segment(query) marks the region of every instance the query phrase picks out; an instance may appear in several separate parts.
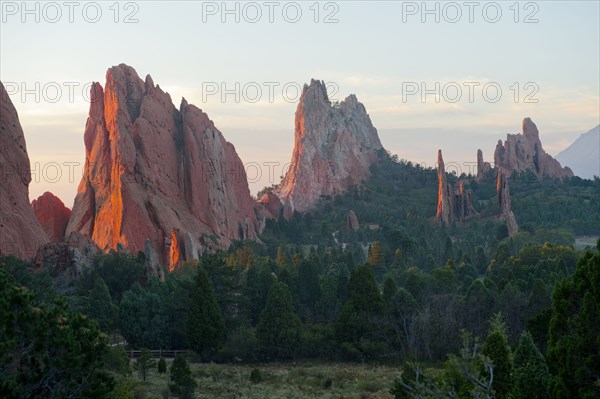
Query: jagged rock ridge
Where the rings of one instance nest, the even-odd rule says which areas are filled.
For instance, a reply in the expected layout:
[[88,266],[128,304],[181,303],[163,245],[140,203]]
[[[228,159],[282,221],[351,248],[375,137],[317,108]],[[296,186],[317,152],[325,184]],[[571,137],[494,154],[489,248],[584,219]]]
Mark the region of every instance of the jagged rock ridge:
[[502,168],[505,174],[509,176],[514,172],[520,172],[528,170],[540,177],[546,177],[555,178],[572,177],[573,173],[571,169],[567,167],[562,167],[560,163],[544,151],[539,136],[539,132],[537,127],[530,118],[525,118],[522,123],[522,134],[507,134],[507,138],[504,144],[499,139],[494,155],[495,168]]
[[472,202],[472,195],[471,191],[464,188],[464,181],[459,181],[456,189],[448,182],[445,170],[445,165],[443,160],[442,151],[438,149],[438,167],[437,171],[438,183],[438,199],[436,217],[437,224],[448,224],[454,221],[463,221],[478,214],[474,208]]
[[338,104],[332,104],[328,97],[325,85],[322,81],[312,80],[310,85],[305,85],[295,114],[294,148],[292,156],[291,165],[275,193],[286,208],[284,214],[289,217],[293,210],[303,212],[313,207],[322,196],[331,196],[342,193],[350,187],[359,184],[370,175],[370,167],[378,158],[379,154],[383,149],[376,130],[373,126],[364,106],[357,99],[355,95],[351,95]]
[[498,204],[500,208],[500,220],[504,220],[506,223],[509,236],[511,236],[518,231],[518,227],[515,216],[512,210],[511,205],[510,195],[508,181],[506,174],[502,168],[496,168],[498,173],[496,187]]
[[31,180],[30,165],[24,134],[16,110],[3,85],[0,81],[0,255],[13,255],[22,259],[30,259],[35,256],[38,246],[47,242],[48,238],[38,221],[30,204],[28,188]]
[[65,206],[61,200],[50,192],[45,192],[43,195],[32,201],[31,205],[34,211],[36,217],[46,234],[51,242],[60,242],[64,239],[66,228],[70,218],[71,210]]
[[206,114],[183,99],[179,108],[175,108],[169,95],[156,86],[149,74],[143,82],[132,67],[122,64],[108,69],[104,89],[98,82],[92,85],[90,111],[85,130],[86,163],[67,229],[67,234],[75,230],[88,235],[104,250],[115,248],[120,241],[131,252],[145,250],[145,243],[148,238],[162,261],[192,259],[198,255],[185,253],[185,247],[178,244],[188,239],[192,241],[192,247],[201,249],[223,247],[235,239],[255,239],[260,224],[256,214],[256,204],[250,194],[244,167],[232,144],[228,143]]

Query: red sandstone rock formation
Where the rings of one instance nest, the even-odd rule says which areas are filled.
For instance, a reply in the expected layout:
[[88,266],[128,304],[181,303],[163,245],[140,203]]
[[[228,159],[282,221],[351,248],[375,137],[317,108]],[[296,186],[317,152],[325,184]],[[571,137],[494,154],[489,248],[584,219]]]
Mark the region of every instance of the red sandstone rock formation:
[[527,170],[531,171],[539,177],[548,177],[561,179],[566,176],[572,177],[573,173],[571,169],[567,167],[561,167],[560,163],[545,152],[542,147],[537,127],[530,118],[524,118],[522,125],[522,134],[507,134],[507,138],[504,144],[499,140],[495,150],[494,159],[496,168],[502,168],[505,174],[509,176],[515,171],[519,172]]
[[438,184],[438,199],[436,217],[436,222],[440,224],[443,223],[447,224],[452,220],[453,200],[454,195],[451,191],[448,183],[441,149],[438,152],[438,160],[437,162],[438,166],[437,170]]
[[62,242],[45,244],[39,247],[34,260],[35,265],[37,269],[47,268],[52,276],[62,276],[68,281],[78,280],[88,271],[94,266],[94,258],[101,253],[100,249],[89,237],[77,232],[73,232]]
[[463,221],[478,214],[474,208],[472,202],[472,195],[471,191],[465,189],[463,181],[458,181],[458,188],[454,189],[450,183],[448,183],[443,159],[441,150],[438,150],[438,200],[436,216],[436,222],[439,224],[448,224],[454,221]]
[[290,167],[276,193],[285,206],[284,215],[291,216],[292,211],[304,212],[313,207],[322,196],[332,196],[343,192],[353,185],[357,185],[370,176],[370,167],[378,158],[379,153],[383,150],[376,130],[373,126],[364,106],[352,94],[338,104],[332,104],[327,95],[325,84],[321,81],[311,80],[310,85],[305,85],[295,115],[294,148]]
[[[195,248],[222,248],[235,239],[255,239],[257,229],[260,225],[256,215],[256,204],[250,194],[244,167],[232,144],[228,143],[206,114],[183,99],[179,109],[175,108],[169,95],[153,82],[149,74],[143,82],[132,67],[122,64],[108,70],[104,89],[98,82],[92,86],[90,111],[85,130],[86,164],[67,230],[67,234],[75,230],[88,235],[104,250],[115,248],[120,241],[131,252],[145,250],[145,240],[149,239],[165,264],[170,260],[172,231],[179,232],[178,242],[189,233]],[[181,260],[194,258],[194,254],[188,254],[178,247]]]
[[17,112],[10,99],[2,83],[0,81],[0,255],[12,255],[24,259],[30,259],[34,257],[39,246],[47,242],[48,238],[35,216],[29,200],[28,187],[31,180],[30,166],[25,139],[19,120]]
[[354,211],[353,210],[349,210],[346,215],[346,224],[345,228],[346,232],[356,231],[360,229],[360,225],[357,217]]
[[271,192],[266,192],[263,196],[259,201],[264,207],[267,213],[266,217],[273,218],[279,218],[281,209],[283,205],[280,199],[275,193]]
[[35,213],[37,219],[51,242],[61,242],[64,238],[67,225],[71,214],[71,210],[65,206],[61,200],[50,192],[45,192],[43,195],[32,201],[31,205]]
[[496,168],[498,172],[496,188],[497,192],[497,199],[500,210],[500,220],[504,220],[506,222],[509,236],[511,236],[518,231],[518,227],[514,213],[512,212],[509,188],[507,177],[502,168]]
[[477,154],[477,173],[476,180],[479,181],[483,180],[483,179],[488,171],[491,170],[491,166],[489,162],[484,162],[483,158],[483,154],[481,150],[482,149],[478,149]]

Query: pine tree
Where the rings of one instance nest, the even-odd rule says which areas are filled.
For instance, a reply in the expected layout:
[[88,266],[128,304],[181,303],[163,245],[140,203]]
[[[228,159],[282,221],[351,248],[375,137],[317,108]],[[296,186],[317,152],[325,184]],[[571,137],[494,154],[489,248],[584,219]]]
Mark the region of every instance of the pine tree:
[[170,370],[170,379],[169,390],[180,399],[190,399],[194,397],[194,392],[197,386],[197,384],[192,376],[191,370],[187,361],[186,358],[180,355],[176,355]]
[[276,264],[279,266],[283,266],[287,264],[287,260],[283,247],[279,246],[277,251]]
[[370,247],[367,261],[370,265],[375,266],[380,266],[384,265],[385,259],[383,248],[379,241],[373,241]]
[[188,309],[188,318],[186,326],[186,330],[189,344],[191,349],[201,355],[217,349],[223,344],[225,335],[225,327],[224,320],[216,300],[214,290],[206,272],[203,268],[198,268],[195,280],[195,285],[192,292]]
[[600,396],[600,387],[597,383],[600,379],[600,315],[600,239],[598,241],[596,250],[587,252],[579,259],[575,273],[558,284],[554,291],[552,298],[552,316],[550,322],[548,348],[548,363],[552,368],[553,373],[557,378],[551,389],[553,397],[588,398],[596,398]]
[[147,375],[149,370],[155,366],[155,362],[152,359],[152,355],[150,351],[146,348],[142,348],[140,355],[136,362],[136,368],[142,377],[142,381],[146,381]]
[[290,292],[287,286],[280,282],[276,282],[271,285],[268,296],[265,308],[261,313],[257,327],[257,337],[260,350],[268,359],[286,359],[291,357],[295,352],[300,342],[302,330],[301,321],[294,311]]
[[114,317],[111,296],[108,287],[102,278],[98,278],[95,283],[93,288],[90,292],[87,310],[88,315],[97,321],[101,329],[106,332],[110,332],[113,324]]
[[100,331],[96,322],[84,315],[67,311],[67,307],[64,301],[57,301],[50,305],[41,303],[24,287],[14,284],[8,277],[4,264],[0,262],[0,397],[11,398],[69,398],[74,397],[111,398],[115,380],[105,368],[105,357],[108,351],[108,336]]
[[391,277],[387,277],[384,283],[383,294],[383,299],[386,304],[390,303],[391,300],[397,291],[397,287],[394,281]]
[[507,398],[512,386],[512,365],[511,354],[507,336],[506,327],[503,321],[500,312],[492,318],[490,329],[482,347],[482,353],[492,361],[493,365],[493,388],[496,394],[497,399]]
[[335,330],[336,338],[340,344],[344,344],[352,351],[359,351],[362,357],[369,354],[365,353],[370,351],[365,348],[370,347],[377,342],[376,334],[380,329],[378,324],[378,320],[383,313],[384,303],[381,297],[373,272],[369,266],[361,266],[353,272],[348,285],[348,299],[345,304],[335,326]]
[[163,374],[166,373],[167,369],[167,366],[166,361],[162,356],[159,360],[157,368],[157,370],[159,374]]
[[514,383],[512,391],[512,398],[517,399],[543,399],[548,397],[548,385],[550,381],[550,374],[545,360],[543,356],[536,346],[531,336],[528,332],[524,332],[520,337],[517,347],[514,353],[513,365],[514,375]]

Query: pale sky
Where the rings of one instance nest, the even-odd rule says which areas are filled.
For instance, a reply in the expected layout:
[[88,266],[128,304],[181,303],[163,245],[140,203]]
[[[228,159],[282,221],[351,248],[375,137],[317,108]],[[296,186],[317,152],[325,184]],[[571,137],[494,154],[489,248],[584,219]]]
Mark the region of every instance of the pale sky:
[[[293,122],[298,89],[312,78],[327,81],[331,99],[340,100],[352,93],[365,105],[386,149],[406,159],[433,167],[438,147],[444,151],[445,162],[474,163],[477,148],[483,149],[485,160],[492,160],[495,144],[509,133],[519,133],[522,118],[531,117],[538,126],[545,149],[554,155],[600,122],[600,10],[598,1],[476,2],[427,2],[424,10],[422,2],[379,1],[297,2],[181,2],[75,2],[71,9],[63,3],[28,2],[24,10],[22,2],[1,1],[0,75],[20,116],[34,172],[30,200],[50,190],[72,206],[84,159],[83,133],[89,106],[86,89],[93,80],[103,84],[107,68],[123,62],[134,67],[143,80],[147,73],[170,94],[177,108],[182,96],[205,111],[236,149],[243,162],[254,165],[248,169],[252,194],[270,183],[266,166],[258,178],[255,166],[278,161],[273,182],[278,182],[284,164],[290,161],[293,142]],[[57,176],[57,164],[63,173]]]

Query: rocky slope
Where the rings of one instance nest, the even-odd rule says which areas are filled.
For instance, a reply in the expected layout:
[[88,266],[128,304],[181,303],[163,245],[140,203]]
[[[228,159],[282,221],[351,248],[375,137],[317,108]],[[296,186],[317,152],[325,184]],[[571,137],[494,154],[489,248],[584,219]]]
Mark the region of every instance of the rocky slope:
[[291,164],[276,193],[285,208],[284,215],[290,216],[293,210],[304,212],[313,207],[322,196],[331,196],[343,192],[353,185],[359,184],[370,175],[370,167],[378,158],[379,154],[383,149],[376,130],[373,126],[364,106],[357,100],[356,96],[351,95],[338,104],[332,104],[328,97],[325,85],[322,81],[312,80],[309,86],[305,84],[295,115],[294,147]]
[[31,205],[37,219],[51,242],[59,242],[64,239],[66,228],[71,214],[71,210],[65,206],[61,200],[50,192],[45,192],[43,195],[32,201]]
[[12,255],[24,259],[30,259],[35,256],[38,246],[47,242],[48,238],[39,223],[30,204],[28,189],[31,180],[30,165],[24,135],[19,120],[17,112],[8,95],[2,83],[0,81],[0,255]]
[[244,167],[232,144],[228,143],[206,114],[183,99],[179,108],[175,108],[169,95],[153,82],[149,74],[143,82],[132,67],[123,64],[108,69],[104,89],[98,82],[92,86],[90,111],[85,131],[86,162],[66,234],[77,231],[88,235],[104,250],[115,248],[120,241],[129,251],[144,251],[147,238],[164,263],[197,258],[199,252],[209,248],[225,247],[233,239],[255,239],[259,225],[254,202],[250,194]]
[[596,176],[600,176],[600,124],[593,129],[583,134],[567,148],[556,155],[556,159],[573,170],[574,174],[582,178],[592,179]]
[[519,172],[527,170],[531,171],[539,177],[562,178],[566,176],[573,176],[572,170],[567,167],[562,167],[560,163],[544,151],[539,136],[539,132],[537,127],[530,118],[525,118],[522,123],[522,134],[507,134],[507,140],[503,143],[499,140],[494,154],[495,168],[501,167],[505,173],[509,176],[515,171]]

